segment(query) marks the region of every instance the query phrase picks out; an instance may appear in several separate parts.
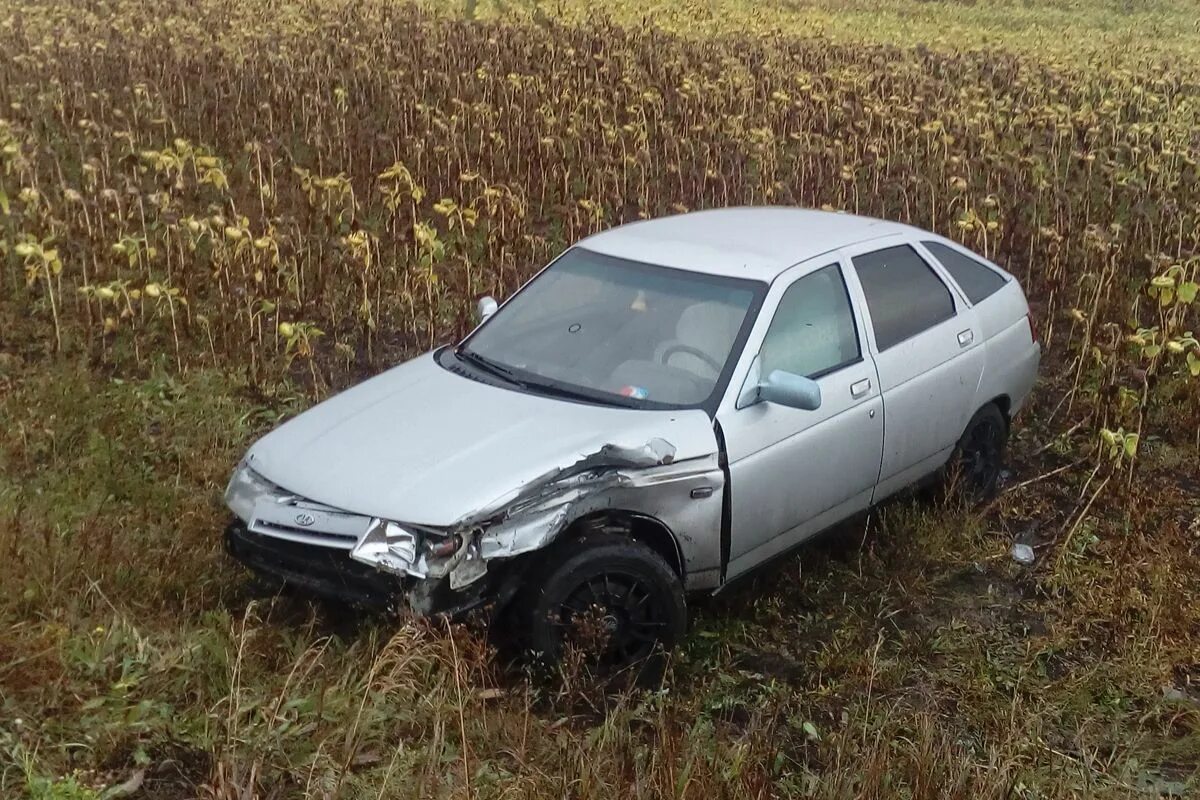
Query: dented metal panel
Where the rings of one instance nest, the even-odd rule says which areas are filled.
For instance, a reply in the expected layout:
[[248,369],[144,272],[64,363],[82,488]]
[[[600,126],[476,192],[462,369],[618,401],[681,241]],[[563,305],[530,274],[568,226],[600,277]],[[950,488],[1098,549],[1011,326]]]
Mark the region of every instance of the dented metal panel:
[[[399,524],[376,519],[351,556],[391,573],[433,580],[448,576],[452,589],[460,589],[483,577],[491,560],[511,558],[545,548],[575,521],[597,512],[615,509],[651,516],[676,531],[675,525],[686,526],[698,540],[689,535],[689,546],[680,548],[689,556],[684,566],[694,566],[698,575],[714,566],[707,561],[720,557],[714,548],[701,546],[699,542],[719,542],[719,528],[711,531],[713,515],[718,520],[722,475],[713,456],[676,465],[674,444],[657,437],[638,447],[606,444],[572,462],[549,472],[480,509],[468,513],[442,534],[462,543],[438,559],[416,547],[416,536]],[[711,495],[691,496],[697,487],[711,490]]]

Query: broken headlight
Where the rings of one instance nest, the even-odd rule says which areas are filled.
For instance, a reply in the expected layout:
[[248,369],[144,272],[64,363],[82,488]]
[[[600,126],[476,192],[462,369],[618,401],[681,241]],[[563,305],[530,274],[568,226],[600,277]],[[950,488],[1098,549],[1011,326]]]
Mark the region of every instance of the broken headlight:
[[424,577],[424,572],[417,567],[419,539],[417,535],[396,523],[378,519],[373,519],[366,532],[351,551],[350,555],[354,559],[390,573],[402,576],[409,575]]
[[375,519],[349,555],[354,559],[395,575],[416,577],[422,579],[439,579],[449,576],[451,588],[457,589],[475,581],[488,571],[481,557],[476,537],[462,534],[412,530],[398,523]]

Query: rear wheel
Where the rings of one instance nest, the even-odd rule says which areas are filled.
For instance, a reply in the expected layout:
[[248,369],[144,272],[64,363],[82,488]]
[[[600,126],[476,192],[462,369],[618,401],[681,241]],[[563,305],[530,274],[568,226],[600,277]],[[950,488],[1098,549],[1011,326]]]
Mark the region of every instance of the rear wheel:
[[975,500],[987,499],[993,496],[996,492],[1003,463],[1008,435],[1008,422],[996,405],[989,403],[973,415],[956,448],[956,485],[968,497]]
[[576,648],[588,668],[605,677],[628,671],[644,681],[661,673],[662,655],[677,645],[685,633],[687,620],[686,602],[680,579],[659,554],[645,544],[617,534],[589,533],[560,543],[550,550],[541,568],[530,575],[523,601],[528,618],[528,643],[537,656],[547,663],[556,664],[568,648]]

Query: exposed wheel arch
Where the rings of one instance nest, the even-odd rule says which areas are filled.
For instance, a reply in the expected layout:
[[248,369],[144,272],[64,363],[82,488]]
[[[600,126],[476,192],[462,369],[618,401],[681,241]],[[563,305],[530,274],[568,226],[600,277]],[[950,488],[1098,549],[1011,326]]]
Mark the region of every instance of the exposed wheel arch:
[[603,531],[622,535],[645,544],[663,558],[682,582],[686,577],[686,568],[681,549],[672,531],[660,520],[648,514],[621,509],[607,509],[588,514],[574,521],[560,538],[572,538],[591,531]]
[[981,406],[977,411],[989,404],[994,405],[999,409],[1007,425],[1011,427],[1011,400],[1008,395],[1003,394],[993,398]]

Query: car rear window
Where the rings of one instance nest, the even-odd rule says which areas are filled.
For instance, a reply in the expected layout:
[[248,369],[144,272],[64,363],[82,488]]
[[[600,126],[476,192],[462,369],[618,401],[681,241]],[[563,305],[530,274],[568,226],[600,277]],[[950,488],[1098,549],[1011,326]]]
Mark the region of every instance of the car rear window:
[[883,351],[954,316],[955,308],[949,289],[911,246],[901,245],[855,256],[852,260],[865,294],[878,349]]
[[921,242],[946,269],[974,306],[1001,288],[1006,282],[1005,278],[983,263],[941,243],[931,241]]

